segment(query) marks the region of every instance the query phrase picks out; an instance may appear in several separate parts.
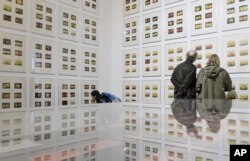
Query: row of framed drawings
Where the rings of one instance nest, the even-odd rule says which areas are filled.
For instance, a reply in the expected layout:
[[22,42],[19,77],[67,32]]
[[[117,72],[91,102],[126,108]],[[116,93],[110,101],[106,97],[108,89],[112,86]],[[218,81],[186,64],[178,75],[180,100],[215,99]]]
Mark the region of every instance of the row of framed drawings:
[[[141,133],[144,138],[149,138],[159,140],[161,140],[163,136],[165,140],[171,142],[186,144],[188,143],[188,137],[185,126],[181,124],[176,120],[174,115],[171,109],[165,108],[164,110],[164,114],[162,114],[162,110],[160,109],[149,107],[142,107],[142,114],[140,114],[140,108],[136,106],[123,106],[123,134],[127,135],[140,136],[140,128],[142,127]],[[225,151],[229,151],[229,144],[237,144],[245,142],[245,143],[249,142],[249,132],[250,121],[249,116],[250,114],[230,113],[225,120],[222,120],[221,124],[223,132],[223,146]],[[206,121],[200,117],[197,112],[197,118],[194,124],[197,127],[199,136],[191,138],[191,144],[196,146],[217,149],[219,148],[219,144],[222,140],[218,139],[220,134],[214,133],[208,129]],[[162,118],[164,118],[164,122],[162,122]],[[235,135],[238,133],[240,135]],[[161,127],[164,126],[164,128]]]
[[58,43],[51,41],[32,37],[30,41],[31,55],[27,55],[28,51],[26,48],[26,37],[21,35],[17,35],[8,33],[0,32],[0,50],[2,51],[0,55],[0,71],[9,72],[26,72],[26,67],[27,61],[26,57],[30,57],[31,67],[31,73],[55,74],[57,70],[59,75],[73,75],[77,76],[80,71],[82,76],[86,76],[97,77],[99,70],[98,71],[99,58],[98,49],[90,47],[80,47],[76,45],[62,43]]
[[[77,10],[73,10],[60,6],[57,16],[57,8],[56,4],[41,0],[32,0],[31,26],[31,32],[38,34],[55,37],[59,34],[59,38],[74,41],[79,41],[81,35],[81,43],[86,43],[92,45],[98,45],[99,39],[99,21],[97,17],[86,14],[85,13],[81,15]],[[13,1],[5,0],[1,0],[0,5],[1,10],[0,14],[1,20],[0,26],[26,31],[28,22],[27,3],[31,3],[26,0],[19,0]],[[93,5],[97,7],[97,0],[82,0],[86,3],[91,6]],[[81,0],[60,0],[69,4],[73,4]]]
[[[169,105],[173,102],[174,98],[174,87],[170,80],[168,79],[164,81],[164,86],[162,89],[161,84],[161,80],[143,80],[141,85],[140,85],[138,80],[128,80],[123,82],[123,101],[127,104],[136,104],[140,103],[145,104],[159,104],[159,106],[162,102],[163,97],[161,95],[163,89],[164,91],[164,104]],[[233,88],[236,92],[238,96],[231,96],[231,99],[233,99],[233,107],[237,108],[241,108],[248,109],[250,106],[250,100],[249,102],[250,94],[250,78],[248,77],[243,77],[237,78],[233,77],[232,79],[233,83]],[[141,87],[141,94],[139,94],[140,89]]]
[[[139,48],[128,49],[124,50],[123,61],[123,77],[140,77],[140,66],[141,68],[141,76],[161,76],[162,70],[164,67],[164,75],[170,76],[177,65],[181,63],[186,60],[187,46],[187,42],[178,42],[171,44],[166,44],[162,54],[162,49],[160,45],[156,46],[145,47],[140,50]],[[222,43],[219,43],[217,38],[213,38],[201,39],[191,41],[191,49],[198,51],[198,57],[195,63],[198,73],[201,68],[205,67],[208,60],[211,54],[217,54],[221,57],[221,61],[222,66],[230,73],[250,73],[250,33],[246,33],[244,34],[225,36],[222,39]],[[218,52],[218,46],[222,46],[222,54]]]
[[[80,105],[86,105],[95,104],[91,97],[91,92],[98,89],[98,80],[82,80],[80,85],[78,80],[72,80],[74,79],[66,80],[61,80],[63,79],[58,80],[58,86],[54,79],[44,78],[30,78],[29,83],[30,88],[28,88],[27,84],[28,80],[27,78],[17,77],[0,77],[0,93],[1,97],[0,102],[0,111],[5,111],[7,112],[13,110],[22,110],[28,107],[38,109],[46,109],[55,108],[56,106],[63,107],[77,107]],[[58,89],[58,101],[55,100],[56,86]],[[30,99],[30,104],[25,100],[28,96]],[[30,96],[27,95],[28,93],[27,89],[31,89],[30,90]],[[82,99],[80,104],[79,97]]]
[[[165,39],[167,40],[187,37],[187,30],[190,29],[187,25],[189,19],[191,26],[191,35],[194,36],[203,34],[216,33],[218,29],[219,22],[217,22],[217,17],[220,15],[217,15],[217,8],[216,6],[218,2],[215,0],[206,0],[202,1],[195,1],[192,8],[191,18],[188,17],[187,6],[183,5],[165,9],[164,14],[165,24],[163,24],[163,19],[161,11],[154,12],[142,15],[142,19],[140,20],[139,16],[124,19],[124,46],[138,45],[141,36],[143,43],[149,43],[154,42],[161,41],[162,30],[161,26],[164,25],[164,29]],[[222,27],[222,31],[245,28],[250,27],[250,18],[249,20],[250,13],[248,9],[250,4],[245,0],[243,0],[238,3],[228,5],[224,12],[224,14],[221,23]],[[139,28],[141,22],[143,25],[143,29]],[[142,30],[142,35],[140,36],[139,31]]]

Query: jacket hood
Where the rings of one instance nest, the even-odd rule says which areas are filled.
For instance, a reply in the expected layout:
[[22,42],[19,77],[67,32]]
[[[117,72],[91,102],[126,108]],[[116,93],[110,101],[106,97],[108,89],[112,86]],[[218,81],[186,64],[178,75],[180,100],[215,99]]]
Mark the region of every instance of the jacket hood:
[[206,74],[207,78],[211,78],[216,77],[222,70],[223,72],[223,69],[219,67],[215,66],[208,66],[204,68],[204,73]]

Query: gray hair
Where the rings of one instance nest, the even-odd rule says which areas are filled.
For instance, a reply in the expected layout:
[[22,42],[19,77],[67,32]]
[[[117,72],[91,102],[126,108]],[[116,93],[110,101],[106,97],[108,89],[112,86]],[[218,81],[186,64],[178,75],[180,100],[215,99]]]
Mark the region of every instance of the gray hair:
[[219,68],[220,64],[220,59],[217,54],[214,54],[210,56],[208,62],[207,61],[207,66],[218,66]]
[[189,60],[195,61],[197,58],[198,53],[197,52],[196,50],[189,50],[186,55],[186,59]]

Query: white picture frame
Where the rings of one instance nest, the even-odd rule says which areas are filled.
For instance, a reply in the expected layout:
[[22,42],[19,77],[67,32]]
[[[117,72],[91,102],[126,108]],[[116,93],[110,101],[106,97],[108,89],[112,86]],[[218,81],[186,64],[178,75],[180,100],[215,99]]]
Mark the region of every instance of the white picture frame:
[[143,11],[144,11],[156,8],[161,6],[162,2],[162,0],[142,0],[142,7]]
[[161,102],[161,81],[159,80],[146,80],[142,81],[142,103],[147,104],[160,104]]
[[129,19],[124,19],[124,34],[123,43],[125,47],[129,46],[138,45],[140,40],[139,28],[140,20],[138,16],[137,17],[127,18]]
[[167,105],[171,105],[174,100],[174,85],[172,84],[170,79],[166,79],[164,82],[165,84],[164,88],[165,86],[165,104]]
[[0,71],[11,72],[25,72],[26,70],[26,38],[25,36],[12,34],[10,33],[0,32],[0,50],[2,51],[0,55]]
[[[70,143],[72,144],[61,145],[63,146],[58,146],[57,151],[57,160],[61,161],[64,160],[71,160],[69,159],[73,160],[78,161],[80,157],[79,153],[79,149],[80,149],[79,143]],[[69,155],[65,155],[65,153],[67,154],[71,154]]]
[[131,138],[123,138],[123,148],[125,149],[123,155],[123,159],[124,161],[129,160],[139,160],[140,156],[139,157],[140,151],[140,144],[139,140]]
[[82,0],[59,0],[60,2],[73,7],[78,8],[80,7],[81,1]]
[[82,18],[83,27],[81,31],[82,31],[82,43],[98,46],[99,42],[99,21],[97,17],[95,17],[85,14],[83,14],[83,20]]
[[164,50],[165,51],[164,55],[164,59],[165,61],[164,66],[165,70],[164,70],[165,75],[170,76],[171,76],[176,66],[185,61],[186,57],[187,49],[187,42],[178,42],[176,43],[170,44],[166,44]]
[[98,77],[99,73],[99,50],[95,48],[87,47],[82,47],[81,60],[81,76],[94,77]]
[[98,15],[99,13],[100,4],[100,0],[82,0],[82,9],[85,11],[93,13]]
[[42,158],[46,158],[50,160],[47,161],[51,161],[56,160],[56,155],[55,151],[57,151],[55,147],[51,147],[53,148],[48,148],[40,150],[33,151],[29,153],[29,155],[30,161],[34,161],[38,160]]
[[142,151],[143,156],[143,160],[155,160],[162,161],[161,157],[162,147],[160,143],[151,142],[147,141],[142,141],[142,147],[143,153]]
[[204,160],[208,160],[215,161],[219,160],[219,157],[217,153],[204,152],[202,151],[192,150],[190,155],[191,155],[192,160],[198,160],[196,161]]
[[150,47],[146,47],[142,49],[142,76],[160,76],[161,74],[161,46],[152,46]]
[[139,120],[140,120],[139,118],[140,116],[139,111],[139,107],[137,106],[123,106],[123,134],[128,135],[140,136],[139,135],[140,124]]
[[184,1],[182,0],[163,0],[165,1],[165,5],[167,5],[179,2]]
[[126,16],[134,14],[139,13],[140,9],[140,0],[123,0],[123,15]]
[[142,18],[143,20],[142,40],[142,41],[144,44],[147,43],[157,42],[161,40],[161,32],[162,18],[161,14],[162,15],[160,11],[156,11],[158,12],[148,13],[150,14],[144,14]]
[[32,1],[32,26],[31,31],[38,34],[43,34],[43,35],[55,37],[57,33],[57,22],[56,13],[57,13],[55,4],[40,0],[36,0]]
[[166,160],[184,160],[188,158],[188,152],[187,148],[185,148],[169,145],[165,145],[165,156]]
[[138,103],[139,101],[139,81],[135,80],[137,81],[123,81],[123,102],[126,103]]
[[172,7],[174,8],[169,8],[165,10],[165,40],[167,40],[179,38],[183,38],[187,36],[187,27],[186,29],[187,21],[186,23],[187,19],[186,5],[180,5],[182,6]]
[[97,103],[93,100],[92,99],[91,92],[94,90],[98,90],[99,88],[98,80],[82,80],[81,87],[82,91],[81,102],[82,100],[81,105],[86,105],[95,104]]
[[213,33],[217,32],[217,18],[216,20],[217,14],[217,1],[215,0],[204,0],[202,1],[194,1],[191,3],[192,7],[191,11],[192,17],[191,22],[192,26],[191,31],[191,35],[193,36],[205,34]]
[[98,160],[99,154],[98,148],[99,149],[100,147],[98,146],[100,146],[98,142],[99,142],[98,138],[93,138],[95,139],[87,140],[85,142],[85,140],[81,142],[80,143],[79,153],[81,154],[79,158],[82,160],[80,161],[88,161],[92,160],[94,161]]
[[140,50],[137,48],[133,49],[124,50],[123,55],[123,77],[139,77],[140,69]]

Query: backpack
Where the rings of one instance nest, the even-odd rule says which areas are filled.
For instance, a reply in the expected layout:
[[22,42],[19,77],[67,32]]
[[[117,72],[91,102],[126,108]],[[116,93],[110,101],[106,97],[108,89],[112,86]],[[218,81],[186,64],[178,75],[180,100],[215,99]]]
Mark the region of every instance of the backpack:
[[111,102],[121,102],[121,99],[118,97],[112,94],[105,92],[101,93],[104,95],[102,96],[106,96]]

